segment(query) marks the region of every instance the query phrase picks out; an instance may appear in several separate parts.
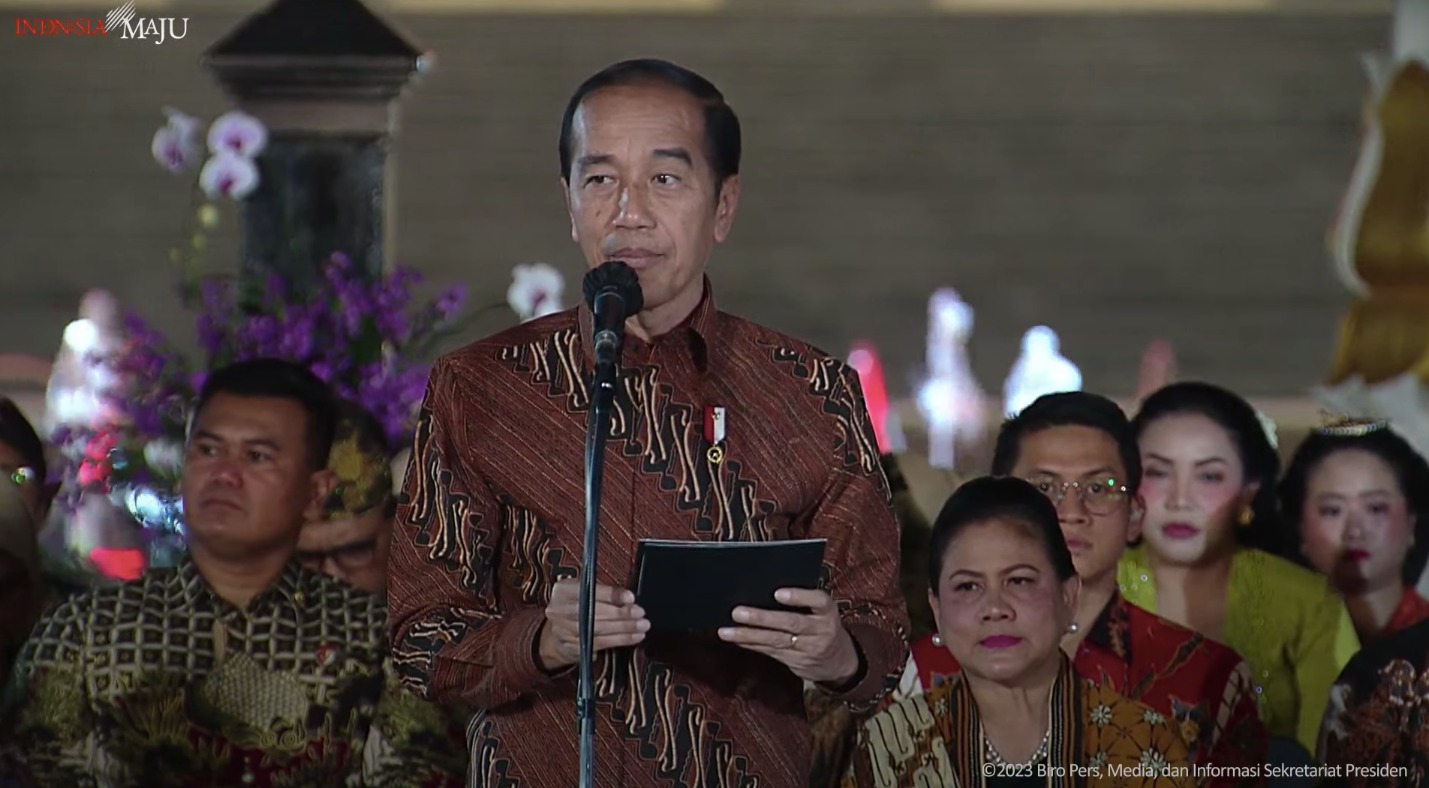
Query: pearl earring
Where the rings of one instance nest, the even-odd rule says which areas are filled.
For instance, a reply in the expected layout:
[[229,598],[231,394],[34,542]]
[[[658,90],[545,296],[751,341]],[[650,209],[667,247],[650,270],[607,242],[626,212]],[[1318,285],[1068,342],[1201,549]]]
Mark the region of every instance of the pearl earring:
[[1070,623],[1067,629],[1068,633],[1075,634],[1079,632],[1080,628],[1079,624],[1075,622]]
[[944,644],[943,640],[940,634],[934,633],[932,637],[932,641],[935,646],[943,646]]

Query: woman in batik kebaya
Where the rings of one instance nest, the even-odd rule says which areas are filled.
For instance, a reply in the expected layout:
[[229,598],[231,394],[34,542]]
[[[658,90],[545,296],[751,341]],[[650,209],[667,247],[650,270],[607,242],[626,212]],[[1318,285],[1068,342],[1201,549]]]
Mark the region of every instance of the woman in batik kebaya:
[[1358,635],[1364,643],[1401,631],[1429,617],[1429,603],[1414,590],[1429,558],[1429,536],[1420,536],[1420,528],[1429,528],[1429,463],[1383,421],[1358,422],[1350,421],[1316,430],[1297,450],[1280,485],[1281,510],[1288,524],[1297,525],[1300,558],[1327,578],[1344,597]]
[[1072,623],[1080,585],[1052,503],[1034,487],[1020,479],[987,477],[964,484],[946,503],[934,524],[929,564],[930,599],[940,636],[963,668],[955,678],[880,711],[861,726],[851,764],[843,782],[846,788],[894,788],[1072,786],[1107,784],[1163,787],[1195,785],[1184,744],[1165,716],[1077,675],[1059,644]]
[[1127,551],[1119,564],[1119,584],[1127,601],[1228,645],[1249,663],[1261,702],[1261,716],[1272,737],[1294,741],[1313,753],[1330,686],[1358,648],[1358,640],[1343,601],[1322,576],[1267,551],[1283,548],[1274,492],[1280,459],[1255,409],[1238,395],[1209,384],[1187,382],[1166,386],[1147,399],[1133,422],[1142,456],[1143,474],[1139,492],[1146,506],[1142,545]]

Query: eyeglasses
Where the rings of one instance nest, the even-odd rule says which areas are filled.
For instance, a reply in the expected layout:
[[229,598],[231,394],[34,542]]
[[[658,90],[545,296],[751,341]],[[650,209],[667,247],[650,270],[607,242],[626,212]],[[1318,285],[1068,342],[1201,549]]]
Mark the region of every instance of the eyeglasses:
[[0,473],[7,477],[18,487],[26,487],[38,481],[38,474],[35,468],[25,466],[10,468],[0,467]]
[[299,550],[295,557],[303,564],[311,569],[320,569],[324,563],[330,560],[344,571],[359,571],[368,568],[377,556],[377,539],[371,539],[326,550]]
[[1080,502],[1087,512],[1100,515],[1110,514],[1126,497],[1129,489],[1111,478],[1078,482],[1059,482],[1049,477],[1035,477],[1026,480],[1050,499],[1055,505],[1061,506],[1069,491],[1075,490]]

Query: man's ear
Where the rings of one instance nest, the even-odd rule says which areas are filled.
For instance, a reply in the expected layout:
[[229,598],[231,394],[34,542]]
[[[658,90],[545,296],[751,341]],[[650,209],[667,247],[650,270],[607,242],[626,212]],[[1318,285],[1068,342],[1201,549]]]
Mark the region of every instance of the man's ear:
[[1129,522],[1126,539],[1128,544],[1134,544],[1139,540],[1143,532],[1146,512],[1146,508],[1144,500],[1140,494],[1134,494],[1130,500]]
[[740,196],[740,180],[738,174],[727,177],[721,186],[717,199],[714,232],[714,238],[717,243],[723,243],[731,231]]
[[338,485],[338,480],[336,474],[327,468],[313,473],[311,479],[312,495],[304,514],[305,519],[310,522],[324,520],[328,511],[330,500]]
[[565,207],[567,211],[570,224],[570,231],[571,241],[575,243],[579,243],[574,213],[571,198],[568,179],[562,177],[559,182]]

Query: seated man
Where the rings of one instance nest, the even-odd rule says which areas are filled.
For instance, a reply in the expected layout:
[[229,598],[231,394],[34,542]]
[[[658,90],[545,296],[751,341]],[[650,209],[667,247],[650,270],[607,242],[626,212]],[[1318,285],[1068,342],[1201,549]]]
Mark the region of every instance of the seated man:
[[5,774],[16,768],[37,785],[165,786],[170,785],[324,785],[410,786],[459,785],[463,767],[460,744],[449,740],[437,714],[393,681],[385,656],[383,600],[302,567],[293,558],[305,514],[326,501],[334,485],[326,464],[333,439],[335,406],[326,385],[299,365],[260,359],[214,371],[201,392],[188,441],[182,491],[191,556],[177,568],[152,571],[140,580],[76,595],[45,616],[19,657],[8,696]]
[[[1174,722],[1186,742],[1195,763],[1247,767],[1265,762],[1269,735],[1260,720],[1248,666],[1233,650],[1126,602],[1117,591],[1117,565],[1127,543],[1139,537],[1141,506],[1136,494],[1141,474],[1140,450],[1123,411],[1109,399],[1084,391],[1043,396],[1004,424],[997,439],[992,466],[994,475],[1025,478],[1055,502],[1061,527],[1083,585],[1073,623],[1061,643],[1079,673],[1144,704]],[[895,701],[930,690],[935,684],[958,676],[960,665],[935,633],[913,643],[905,676],[891,700]],[[1225,773],[1208,781],[1209,785],[1259,784],[1259,778],[1241,779]]]
[[382,427],[370,413],[354,403],[343,403],[337,434],[328,465],[335,477],[335,488],[318,516],[310,519],[301,532],[298,545],[298,559],[312,570],[321,571],[370,593],[385,594],[387,561],[397,505],[390,463],[392,454]]

